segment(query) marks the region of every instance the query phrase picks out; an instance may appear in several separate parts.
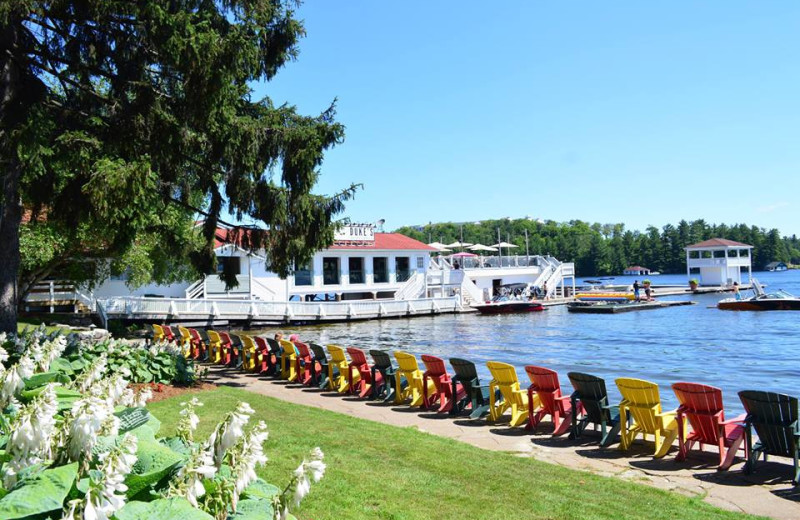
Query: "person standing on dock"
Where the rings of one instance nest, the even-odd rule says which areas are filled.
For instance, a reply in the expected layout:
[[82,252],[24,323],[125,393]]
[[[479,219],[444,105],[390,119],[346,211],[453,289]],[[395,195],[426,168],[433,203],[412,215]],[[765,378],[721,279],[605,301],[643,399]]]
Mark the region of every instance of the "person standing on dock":
[[737,300],[741,300],[742,298],[740,293],[739,286],[738,282],[734,281],[733,284],[733,288],[734,298]]
[[639,280],[635,280],[633,284],[634,298],[635,301],[640,301],[640,287],[638,281]]
[[548,300],[549,299],[547,285],[546,280],[543,284],[542,288],[543,298],[544,300]]

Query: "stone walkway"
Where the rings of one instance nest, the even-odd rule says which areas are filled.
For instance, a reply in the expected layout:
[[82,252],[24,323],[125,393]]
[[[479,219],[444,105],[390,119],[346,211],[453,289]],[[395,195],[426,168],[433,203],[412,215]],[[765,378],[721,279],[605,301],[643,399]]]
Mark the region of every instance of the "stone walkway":
[[[329,391],[315,391],[283,381],[262,378],[217,366],[209,366],[209,381],[222,385],[234,386],[289,402],[310,406],[399,427],[414,427],[428,433],[452,438],[484,449],[504,451],[571,468],[624,479],[693,496],[701,496],[707,502],[722,508],[785,520],[800,519],[800,487],[794,490],[788,478],[792,460],[771,458],[768,463],[759,463],[757,474],[746,476],[741,472],[742,462],[736,462],[730,472],[717,472],[714,465],[718,458],[715,448],[708,448],[704,454],[695,454],[685,463],[674,463],[675,448],[664,460],[652,459],[652,444],[637,443],[628,453],[619,452],[615,447],[600,449],[590,432],[582,442],[569,441],[566,437],[553,438],[544,433],[532,434],[522,428],[511,429],[501,423],[495,424],[484,420],[454,419],[446,415],[400,406],[363,401]],[[549,424],[545,422],[538,431],[547,431]]]

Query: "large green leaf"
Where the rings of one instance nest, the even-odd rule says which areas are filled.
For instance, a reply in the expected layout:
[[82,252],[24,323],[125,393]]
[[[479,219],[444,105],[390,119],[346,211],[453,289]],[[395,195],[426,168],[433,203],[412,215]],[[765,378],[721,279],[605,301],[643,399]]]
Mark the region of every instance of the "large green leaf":
[[[238,502],[237,507],[237,511],[235,515],[230,515],[228,520],[270,520],[274,518],[274,509],[270,500],[260,499],[245,499]],[[290,514],[288,518],[294,518]]]
[[[70,409],[75,402],[83,396],[79,391],[65,388],[66,387],[58,386],[54,388],[57,399],[59,411]],[[44,387],[40,387],[32,390],[25,390],[20,394],[22,400],[29,401],[36,397],[44,391]]]
[[56,382],[66,384],[70,382],[70,378],[63,373],[51,371],[52,372],[46,372],[35,374],[25,380],[25,385],[26,389],[34,389],[45,385],[51,382]]
[[257,479],[242,491],[241,498],[245,499],[249,498],[256,499],[267,499],[271,500],[275,496],[281,493],[281,491],[278,487],[268,483],[260,478]]
[[67,375],[74,375],[74,370],[71,363],[67,359],[63,358],[58,358],[51,362],[50,367],[51,371],[61,372]]
[[[179,497],[175,497],[167,499],[160,499],[150,502],[143,502],[133,501],[128,503],[121,509],[115,513],[114,518],[120,520],[215,520],[212,516],[200,510],[193,507],[185,498]],[[270,518],[265,516],[262,520],[266,520]]]
[[119,433],[121,434],[148,423],[151,415],[145,408],[141,407],[129,407],[114,413],[118,418],[119,416],[120,422]]
[[153,484],[158,482],[180,463],[185,460],[184,456],[155,441],[147,440],[140,440],[136,451],[137,461],[124,483],[128,486],[127,497],[133,497]]
[[78,463],[74,463],[43,471],[37,478],[28,482],[20,488],[15,489],[0,499],[0,518],[7,520],[12,520],[40,514],[62,509],[64,501],[72,486],[77,475]]

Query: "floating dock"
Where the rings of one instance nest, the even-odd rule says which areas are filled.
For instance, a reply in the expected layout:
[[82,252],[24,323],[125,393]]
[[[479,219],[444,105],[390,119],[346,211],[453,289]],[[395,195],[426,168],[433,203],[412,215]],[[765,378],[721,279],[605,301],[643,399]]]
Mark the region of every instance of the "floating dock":
[[612,314],[644,310],[650,310],[663,308],[696,304],[698,302],[692,301],[654,301],[650,302],[614,303],[580,302],[573,302],[568,304],[568,312],[603,314]]

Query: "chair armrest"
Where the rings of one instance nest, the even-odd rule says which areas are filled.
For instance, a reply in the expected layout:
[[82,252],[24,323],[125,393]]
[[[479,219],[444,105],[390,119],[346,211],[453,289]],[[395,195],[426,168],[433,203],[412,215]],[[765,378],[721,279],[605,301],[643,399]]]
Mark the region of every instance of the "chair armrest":
[[678,411],[678,409],[674,409],[674,410],[663,412],[660,413],[656,412],[656,416],[663,417],[669,416],[673,416],[677,415]]
[[742,424],[746,421],[747,414],[742,414],[732,419],[729,419],[724,421],[720,421],[719,425],[738,424]]

